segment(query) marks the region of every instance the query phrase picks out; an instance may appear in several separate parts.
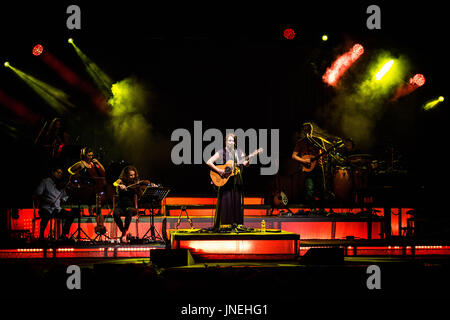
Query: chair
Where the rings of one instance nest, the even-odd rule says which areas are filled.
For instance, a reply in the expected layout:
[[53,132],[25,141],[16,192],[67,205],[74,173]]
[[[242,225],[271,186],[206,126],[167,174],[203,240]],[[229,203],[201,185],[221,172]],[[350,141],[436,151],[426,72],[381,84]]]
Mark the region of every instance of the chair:
[[35,234],[36,225],[36,221],[40,221],[40,218],[37,213],[38,201],[38,200],[33,197],[32,202],[33,206],[33,210],[32,227],[32,232],[31,237],[34,239],[36,239]]
[[[49,221],[49,239],[54,240],[58,239],[59,236],[61,232],[61,219],[55,218],[57,217],[52,216]],[[36,231],[36,222],[41,220],[40,216],[38,215],[39,207],[39,200],[36,198],[34,196],[32,200],[33,206],[32,230],[32,233],[31,238],[36,239],[35,233]]]
[[[130,227],[133,222],[133,217],[135,220],[136,239],[137,238],[139,238],[139,220],[140,214],[139,216],[138,200],[137,195],[135,195],[134,204],[134,206],[137,212],[137,214],[133,216],[130,225]],[[110,230],[111,238],[117,238],[117,226],[113,218],[111,221],[111,225]],[[116,207],[116,204],[118,199],[118,195],[116,193],[113,197],[112,205],[112,209],[109,214],[113,214]]]

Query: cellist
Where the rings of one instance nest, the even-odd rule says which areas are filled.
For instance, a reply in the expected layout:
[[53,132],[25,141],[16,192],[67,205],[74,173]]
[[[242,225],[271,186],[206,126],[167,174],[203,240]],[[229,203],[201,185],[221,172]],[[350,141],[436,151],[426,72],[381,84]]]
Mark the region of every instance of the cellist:
[[67,169],[71,176],[71,183],[77,183],[80,187],[80,201],[86,204],[95,204],[95,195],[103,192],[106,184],[105,174],[105,170],[103,166],[94,156],[94,152],[89,148],[83,148],[80,153],[80,160]]

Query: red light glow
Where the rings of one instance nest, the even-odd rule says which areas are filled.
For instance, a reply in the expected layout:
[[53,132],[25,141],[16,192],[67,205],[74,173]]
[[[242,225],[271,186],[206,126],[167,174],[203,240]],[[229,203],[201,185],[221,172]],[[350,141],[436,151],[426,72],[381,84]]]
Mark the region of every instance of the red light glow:
[[394,96],[391,100],[394,101],[402,97],[411,93],[418,88],[424,85],[425,83],[425,77],[421,74],[417,74],[415,75],[409,79],[409,81],[398,88]]
[[43,46],[39,44],[35,46],[32,51],[33,55],[38,56],[41,54],[42,54],[43,50]]
[[419,87],[424,85],[425,83],[425,77],[421,74],[415,74],[409,81],[409,83],[412,85],[418,86]]
[[324,82],[331,86],[335,86],[338,80],[353,63],[364,53],[364,49],[362,45],[356,43],[351,49],[342,55],[337,58],[330,68],[328,68],[326,72],[322,78]]
[[293,30],[294,29],[288,28],[284,30],[283,35],[286,39],[291,40],[295,38],[295,31]]

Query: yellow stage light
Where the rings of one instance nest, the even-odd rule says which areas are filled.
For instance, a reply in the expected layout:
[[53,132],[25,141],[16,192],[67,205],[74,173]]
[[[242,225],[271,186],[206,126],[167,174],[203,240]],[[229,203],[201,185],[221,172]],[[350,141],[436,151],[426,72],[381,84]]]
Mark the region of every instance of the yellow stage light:
[[389,60],[391,61],[386,62],[380,70],[376,75],[376,80],[381,80],[384,76],[391,68],[394,63],[394,60]]

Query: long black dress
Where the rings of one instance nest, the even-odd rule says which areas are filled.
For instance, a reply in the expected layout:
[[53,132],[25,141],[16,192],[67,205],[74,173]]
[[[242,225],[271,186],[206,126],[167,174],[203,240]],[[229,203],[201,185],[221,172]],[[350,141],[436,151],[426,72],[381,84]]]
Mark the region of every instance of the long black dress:
[[[243,225],[243,194],[242,165],[239,165],[240,173],[231,177],[225,185],[219,188],[218,193],[214,223],[214,229],[220,229],[220,226],[225,225]],[[244,155],[241,150],[237,150],[233,158],[233,153],[224,148],[219,153],[224,163],[235,158],[236,163],[242,162],[244,159]]]

